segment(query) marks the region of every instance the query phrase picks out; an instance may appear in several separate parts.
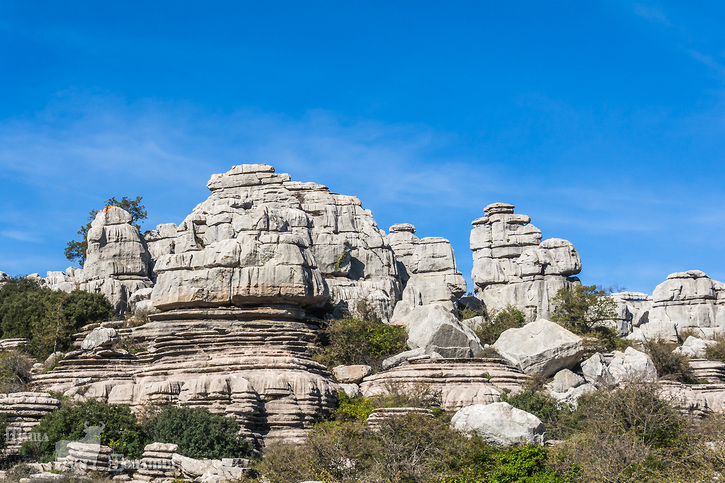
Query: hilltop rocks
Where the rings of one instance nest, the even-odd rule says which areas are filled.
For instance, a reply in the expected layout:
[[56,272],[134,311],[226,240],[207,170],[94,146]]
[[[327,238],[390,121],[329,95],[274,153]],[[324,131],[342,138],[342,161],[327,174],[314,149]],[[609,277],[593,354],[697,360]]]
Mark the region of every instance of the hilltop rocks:
[[401,301],[396,305],[393,320],[401,319],[417,306],[435,304],[443,306],[453,313],[457,313],[457,300],[466,293],[466,283],[461,273],[457,271],[454,253],[449,241],[443,238],[431,237],[420,239],[415,235],[415,226],[408,224],[398,224],[391,227],[388,239],[396,257],[401,278],[405,285]]
[[668,276],[666,281],[656,287],[652,295],[652,308],[649,315],[649,322],[640,326],[641,334],[649,338],[661,337],[674,339],[676,330],[680,332],[687,329],[696,329],[708,336],[725,329],[725,283],[711,280],[706,274],[698,270],[691,271],[674,273]]
[[579,280],[572,277],[581,271],[581,259],[571,242],[557,238],[541,241],[541,231],[531,224],[529,216],[514,214],[514,205],[502,203],[494,203],[485,208],[485,216],[473,221],[470,243],[474,258],[472,279],[476,287],[477,295],[489,311],[500,311],[511,305],[523,311],[528,320],[549,316],[551,309],[550,302],[560,288],[569,288]]
[[126,311],[129,298],[135,291],[152,286],[149,267],[150,257],[144,240],[137,228],[131,225],[132,217],[127,211],[115,206],[108,206],[99,212],[93,221],[87,235],[88,248],[86,262],[83,269],[70,268],[65,272],[49,272],[43,283],[53,289],[68,291],[78,288],[92,293],[97,292],[103,293],[117,312],[122,314]]
[[529,375],[538,374],[546,377],[554,374],[561,369],[572,367],[580,361],[583,351],[582,339],[559,325],[544,319],[541,319],[530,323],[520,328],[514,328],[504,331],[493,346],[502,356],[516,365]]
[[544,424],[535,416],[503,402],[485,405],[471,405],[460,410],[452,417],[451,426],[455,429],[467,433],[475,433],[491,444],[502,447],[521,445],[543,444],[546,440]]
[[241,165],[224,174],[213,175],[207,186],[212,192],[211,196],[197,207],[180,225],[161,225],[147,236],[150,251],[156,255],[155,270],[158,278],[151,297],[154,307],[163,310],[186,307],[211,307],[287,303],[303,306],[322,305],[329,297],[334,305],[342,303],[353,313],[363,301],[386,321],[392,312],[392,300],[399,296],[401,288],[392,251],[368,210],[364,210],[357,198],[330,193],[326,187],[312,183],[292,182],[288,174],[276,174],[270,165]]

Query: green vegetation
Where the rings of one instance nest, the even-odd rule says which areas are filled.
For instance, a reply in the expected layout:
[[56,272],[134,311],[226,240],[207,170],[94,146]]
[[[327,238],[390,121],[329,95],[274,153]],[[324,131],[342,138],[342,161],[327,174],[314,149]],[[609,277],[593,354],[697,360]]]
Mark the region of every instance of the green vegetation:
[[725,362],[725,337],[719,335],[713,339],[715,343],[707,347],[705,352],[707,360],[712,360]]
[[165,406],[158,414],[143,424],[144,431],[150,441],[178,444],[178,453],[191,458],[202,458],[219,459],[229,457],[246,457],[252,453],[253,445],[248,441],[238,434],[239,426],[236,420],[219,415],[214,415],[204,408],[196,408],[169,406]]
[[8,350],[0,352],[0,393],[16,392],[25,391],[31,378],[31,370],[33,363],[33,359],[19,350]]
[[320,335],[320,347],[314,355],[314,359],[328,367],[332,367],[343,364],[366,364],[372,366],[374,370],[380,370],[382,361],[387,357],[406,350],[407,333],[403,327],[387,325],[382,322],[351,318],[329,320]]
[[[64,252],[67,259],[72,261],[77,260],[82,267],[86,261],[87,241],[87,235],[93,221],[99,211],[94,209],[89,212],[88,222],[76,233],[80,236],[80,240],[73,240],[68,242]],[[118,201],[114,196],[106,201],[104,207],[113,206],[117,206],[128,212],[132,218],[132,222],[140,231],[140,225],[136,223],[139,220],[147,219],[147,213],[144,205],[141,204],[142,197],[138,196],[134,199],[130,199],[124,196]]]
[[552,302],[555,307],[551,319],[575,333],[587,335],[595,331],[595,329],[602,326],[606,320],[613,319],[616,315],[616,304],[606,291],[596,286],[589,286],[577,285],[570,289],[563,288],[558,291]]
[[667,377],[686,384],[693,384],[697,382],[692,369],[686,356],[672,351],[677,347],[676,343],[667,341],[660,339],[653,340],[645,340],[643,347],[644,351],[650,356],[656,368],[659,377]]
[[487,321],[480,325],[475,331],[482,344],[493,344],[505,330],[512,328],[518,328],[523,326],[526,322],[524,315],[520,310],[512,306],[508,306],[502,311],[493,316],[490,321]]
[[280,444],[268,446],[262,459],[255,464],[255,471],[272,483],[310,480],[333,481],[342,483],[362,481],[371,482],[438,482],[457,483],[490,482],[564,482],[548,466],[548,450],[540,447],[524,447],[501,450],[488,445],[476,436],[469,438],[451,428],[446,420],[410,414],[386,419],[377,431],[370,430],[358,422],[328,422],[315,425],[306,444],[299,446]]
[[70,293],[42,288],[35,280],[16,277],[0,288],[0,338],[28,338],[27,351],[40,360],[45,360],[52,352],[68,350],[71,346],[71,335],[87,324],[109,320],[114,314],[113,309],[103,294],[75,290]]
[[100,443],[111,447],[113,451],[132,459],[140,457],[146,444],[153,442],[175,443],[179,446],[178,453],[195,458],[248,457],[252,451],[252,444],[239,435],[239,425],[234,419],[212,414],[205,408],[196,408],[165,406],[157,414],[140,423],[127,405],[111,405],[95,400],[80,402],[64,401],[59,409],[46,416],[31,432],[47,436],[47,442],[43,436],[42,441],[28,441],[23,444],[21,453],[35,460],[50,461],[54,459],[56,444],[60,441],[72,441],[83,440],[91,427],[96,426],[96,435],[100,434]]
[[46,416],[39,425],[33,428],[32,432],[47,436],[47,441],[26,441],[21,448],[21,453],[44,462],[53,460],[55,456],[55,446],[57,442],[82,440],[86,434],[86,430],[93,426],[103,427],[100,436],[100,443],[112,447],[114,452],[123,454],[130,458],[139,458],[145,445],[148,441],[137,422],[136,416],[131,412],[129,407],[124,405],[111,405],[94,400],[79,402],[72,402],[64,401],[59,409]]

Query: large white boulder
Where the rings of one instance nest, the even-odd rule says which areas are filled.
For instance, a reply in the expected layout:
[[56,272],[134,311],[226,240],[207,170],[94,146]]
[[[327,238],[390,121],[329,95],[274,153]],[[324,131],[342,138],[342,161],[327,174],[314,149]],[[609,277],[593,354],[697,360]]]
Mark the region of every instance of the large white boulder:
[[547,377],[564,368],[571,368],[579,362],[584,351],[581,338],[557,324],[544,319],[539,319],[520,328],[514,328],[504,331],[493,346],[502,356],[530,375],[540,375]]
[[545,428],[540,419],[525,411],[515,408],[504,401],[492,404],[467,406],[456,412],[451,421],[451,426],[455,429],[468,434],[475,433],[491,444],[503,447],[524,444],[542,444],[546,441]]
[[81,345],[81,350],[92,350],[103,347],[109,347],[120,339],[118,332],[112,328],[95,328],[86,336]]
[[614,385],[616,382],[615,380],[609,371],[607,363],[602,354],[597,352],[589,358],[581,363],[582,373],[587,382],[597,387],[605,387]]
[[478,338],[470,328],[463,324],[446,308],[437,304],[432,304],[415,307],[403,320],[408,332],[408,346],[412,349],[423,349],[427,355],[436,353],[447,358],[463,358],[472,357],[483,348]]
[[716,343],[715,341],[689,336],[685,341],[682,346],[676,348],[673,352],[678,353],[690,358],[704,358],[706,355],[706,351],[708,347]]
[[648,355],[631,347],[627,347],[624,352],[618,351],[614,351],[614,356],[608,367],[609,372],[618,384],[623,382],[632,381],[655,381],[657,378],[657,371],[653,362]]

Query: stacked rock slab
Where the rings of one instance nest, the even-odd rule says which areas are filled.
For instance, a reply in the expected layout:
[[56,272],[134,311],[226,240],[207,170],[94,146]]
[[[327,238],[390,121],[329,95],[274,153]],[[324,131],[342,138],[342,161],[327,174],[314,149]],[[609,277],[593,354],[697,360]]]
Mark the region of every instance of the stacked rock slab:
[[541,241],[541,231],[530,223],[530,216],[514,214],[514,205],[502,203],[495,203],[485,207],[485,216],[473,221],[470,243],[474,258],[472,280],[476,287],[477,297],[481,299],[488,311],[499,311],[511,305],[523,311],[528,320],[548,317],[552,308],[550,301],[560,288],[570,288],[579,282],[573,276],[581,271],[580,257],[572,244],[566,240],[554,238]]
[[107,473],[110,469],[110,463],[112,452],[110,447],[96,443],[86,443],[78,441],[68,442],[66,447],[68,454],[64,462],[69,467],[76,471],[85,473],[90,471],[102,473]]
[[440,398],[440,407],[447,411],[454,411],[473,404],[485,404],[497,402],[505,389],[515,392],[520,391],[528,378],[524,373],[506,361],[499,359],[428,359],[410,361],[383,372],[366,377],[360,387],[361,393],[367,397],[388,394],[392,391],[399,391],[403,393],[426,393]]
[[466,293],[466,283],[461,273],[457,271],[454,253],[449,241],[444,238],[434,237],[418,238],[415,234],[415,227],[410,224],[396,224],[391,227],[388,239],[398,262],[398,268],[405,286],[401,301],[396,304],[394,318],[402,318],[417,306],[432,304],[442,305],[452,312],[457,313],[457,300]]
[[30,433],[33,427],[37,426],[46,415],[57,409],[60,405],[60,401],[48,393],[30,392],[17,392],[19,393],[0,394],[0,413],[4,414],[7,419],[5,454],[16,454],[23,442],[33,437]]
[[152,286],[149,269],[150,258],[144,239],[135,226],[131,225],[132,217],[127,211],[115,206],[108,206],[99,212],[92,223],[87,236],[88,245],[86,262],[83,269],[84,282],[80,288],[89,292],[101,292],[108,298],[119,314],[125,312],[127,302],[132,293],[138,290]]
[[666,281],[656,287],[651,298],[652,305],[647,323],[639,325],[639,330],[634,330],[633,337],[639,338],[643,337],[652,338],[661,337],[669,339],[674,339],[678,333],[688,329],[694,330],[698,335],[709,337],[725,330],[725,284],[711,279],[704,273],[698,270],[674,273],[668,276]]
[[649,322],[649,318],[652,307],[652,298],[648,294],[637,292],[618,292],[611,294],[611,298],[616,302],[616,318],[612,321],[620,336],[624,337],[630,334],[639,327]]
[[221,175],[214,175],[207,185],[213,194],[197,207],[178,227],[172,224],[161,225],[147,235],[150,252],[155,256],[154,269],[158,277],[152,296],[153,305],[162,310],[181,307],[217,306],[287,302],[305,306],[320,305],[329,299],[335,305],[342,304],[352,313],[363,300],[385,320],[392,314],[393,300],[399,297],[401,289],[393,254],[382,231],[378,229],[370,212],[363,209],[358,198],[334,194],[320,184],[293,182],[288,174],[277,174],[270,165],[240,165]]
[[139,465],[138,469],[134,476],[136,480],[150,481],[154,479],[173,478],[176,474],[176,467],[172,459],[178,447],[176,444],[154,443],[145,446]]

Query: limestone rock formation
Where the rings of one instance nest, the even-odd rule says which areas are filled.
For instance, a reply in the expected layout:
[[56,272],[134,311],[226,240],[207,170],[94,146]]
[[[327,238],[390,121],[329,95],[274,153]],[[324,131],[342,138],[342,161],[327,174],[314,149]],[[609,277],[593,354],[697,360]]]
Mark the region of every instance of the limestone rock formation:
[[530,223],[530,216],[514,214],[514,205],[502,203],[495,203],[485,207],[485,216],[473,221],[470,243],[474,259],[472,278],[477,294],[488,311],[500,311],[511,305],[524,312],[528,320],[548,317],[552,309],[550,302],[560,288],[569,288],[579,282],[574,276],[581,271],[581,260],[574,246],[566,240],[555,238],[542,241],[541,231]]
[[467,433],[473,433],[477,434],[490,444],[503,447],[518,445],[543,444],[546,439],[544,424],[537,417],[525,411],[515,408],[504,401],[485,405],[478,404],[462,408],[452,417],[451,426],[455,429]]
[[637,328],[649,322],[649,317],[652,306],[652,298],[648,294],[637,292],[620,292],[611,294],[611,298],[615,301],[617,314],[616,318],[612,321],[620,336],[626,336],[630,334]]
[[454,253],[449,241],[443,238],[431,237],[420,239],[415,235],[415,227],[410,224],[396,224],[391,227],[388,239],[396,257],[401,278],[405,286],[401,300],[396,304],[393,320],[403,317],[417,306],[432,304],[438,304],[457,314],[457,300],[466,293],[466,283],[461,273],[457,271]]
[[459,358],[472,357],[482,351],[483,347],[474,332],[444,307],[437,304],[416,306],[412,311],[407,314],[403,320],[408,333],[407,345],[412,349],[421,349],[427,354],[438,354],[443,357],[452,358]]
[[579,362],[584,350],[581,338],[557,324],[544,319],[529,323],[520,328],[514,328],[504,331],[493,346],[502,356],[517,366],[524,372],[530,375],[538,374],[547,377],[564,368],[571,368]]
[[689,358],[704,358],[708,347],[717,343],[713,340],[707,340],[692,336],[689,336],[681,346],[675,348],[673,352],[682,354]]
[[439,396],[441,408],[447,411],[454,411],[473,404],[486,404],[498,401],[504,389],[518,393],[529,378],[517,368],[502,359],[419,359],[406,362],[386,371],[367,376],[360,386],[361,393],[367,397],[385,394],[395,391],[414,393],[423,391]]
[[706,336],[710,336],[725,330],[725,284],[711,279],[704,273],[698,270],[674,273],[668,276],[666,281],[656,287],[652,295],[652,305],[648,323],[640,325],[641,335],[649,338],[662,337],[670,339],[674,339],[677,332],[689,329],[694,329]]
[[353,314],[363,302],[385,320],[392,314],[393,300],[399,297],[401,287],[393,254],[382,231],[378,229],[370,212],[363,209],[358,198],[330,193],[326,187],[312,183],[292,182],[288,174],[276,174],[270,165],[240,165],[224,174],[213,175],[207,186],[213,192],[206,201],[198,205],[180,225],[160,225],[146,236],[150,251],[155,257],[154,268],[157,278],[151,299],[155,307],[162,310],[185,307],[211,307],[254,304],[289,303],[305,306],[321,305],[329,299],[335,305],[343,304]]
[[6,431],[6,454],[16,454],[23,442],[31,438],[30,431],[48,414],[60,406],[60,401],[48,393],[36,392],[19,392],[7,394],[0,394],[0,412],[6,416],[8,425]]
[[121,314],[126,312],[129,298],[135,291],[153,286],[149,267],[150,257],[144,240],[137,228],[131,225],[132,217],[127,211],[115,206],[109,206],[98,212],[87,234],[88,249],[86,262],[82,270],[70,268],[65,272],[49,272],[46,283],[50,288],[69,291],[76,287],[92,293],[97,292],[103,293],[117,312]]

